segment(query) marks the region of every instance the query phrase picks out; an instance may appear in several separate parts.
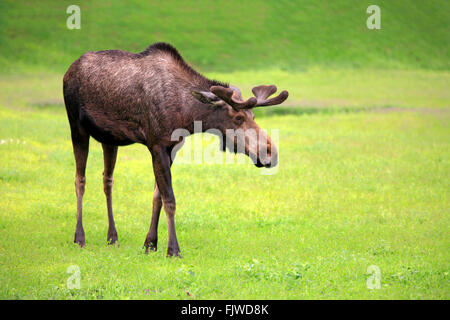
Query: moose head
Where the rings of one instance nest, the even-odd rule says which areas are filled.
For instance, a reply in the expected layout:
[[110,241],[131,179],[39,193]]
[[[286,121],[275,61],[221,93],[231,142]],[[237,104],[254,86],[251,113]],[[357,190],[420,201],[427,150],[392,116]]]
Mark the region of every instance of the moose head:
[[288,97],[288,91],[283,91],[275,97],[268,98],[277,91],[276,85],[260,85],[252,89],[254,96],[246,100],[242,98],[241,92],[237,87],[211,86],[209,91],[191,91],[192,95],[201,102],[217,108],[217,113],[214,118],[214,127],[218,129],[222,134],[221,146],[223,151],[227,148],[231,151],[237,153],[244,153],[252,159],[255,166],[268,168],[276,166],[278,162],[278,153],[276,147],[264,130],[262,130],[254,120],[255,116],[251,109],[258,107],[271,106],[283,103]]

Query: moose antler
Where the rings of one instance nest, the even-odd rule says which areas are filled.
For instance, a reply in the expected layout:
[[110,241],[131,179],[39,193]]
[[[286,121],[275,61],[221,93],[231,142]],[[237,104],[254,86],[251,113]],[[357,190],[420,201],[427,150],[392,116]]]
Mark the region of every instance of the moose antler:
[[282,91],[279,95],[273,98],[269,99],[266,99],[277,91],[277,87],[274,85],[267,86],[265,85],[261,85],[256,87],[255,87],[251,90],[257,99],[257,103],[256,106],[268,106],[277,105],[282,103],[287,99],[289,94],[286,90]]
[[211,92],[231,106],[235,109],[250,109],[257,105],[257,100],[254,96],[245,101],[242,98],[239,91],[228,88],[221,86],[212,86],[210,89]]
[[241,95],[239,89],[232,87],[228,88],[220,86],[212,86],[209,90],[213,93],[218,97],[237,110],[242,109],[250,109],[255,107],[264,106],[268,106],[277,105],[283,103],[287,99],[288,95],[288,91],[283,91],[277,96],[270,99],[266,99],[277,91],[277,87],[273,85],[268,86],[264,85],[259,86],[255,87],[251,90],[256,97],[252,97],[245,101],[243,100]]

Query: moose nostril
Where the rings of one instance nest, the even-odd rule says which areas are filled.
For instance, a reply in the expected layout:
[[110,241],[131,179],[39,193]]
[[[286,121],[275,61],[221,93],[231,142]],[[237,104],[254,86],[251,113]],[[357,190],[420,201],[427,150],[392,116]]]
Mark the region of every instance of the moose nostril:
[[272,161],[268,160],[270,161],[267,161],[264,163],[264,167],[267,168],[272,168],[273,166],[273,165]]
[[277,166],[278,162],[278,155],[279,154],[275,153],[270,157],[269,161],[270,167],[274,167]]
[[262,166],[267,167],[271,167],[271,159],[269,158],[265,158],[267,159],[261,159],[261,161],[260,161],[262,165]]

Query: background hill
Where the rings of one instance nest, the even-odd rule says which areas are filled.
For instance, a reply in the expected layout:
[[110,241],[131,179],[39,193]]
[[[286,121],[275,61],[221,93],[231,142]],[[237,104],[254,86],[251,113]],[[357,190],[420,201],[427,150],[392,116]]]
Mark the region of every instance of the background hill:
[[[450,66],[449,37],[450,2],[443,0],[416,1],[402,0],[378,1],[345,0],[325,1],[263,1],[247,0],[219,2],[206,0],[194,1],[77,1],[81,8],[81,30],[68,30],[66,26],[66,9],[74,1],[0,1],[0,69],[7,73],[37,69],[64,72],[70,63],[85,51],[116,49],[139,52],[155,41],[164,41],[172,43],[190,63],[204,71],[223,71],[266,69],[280,69],[288,71],[299,71],[316,66],[347,68],[443,69],[448,70]],[[368,30],[366,26],[367,8],[371,3],[381,6],[381,30]]]

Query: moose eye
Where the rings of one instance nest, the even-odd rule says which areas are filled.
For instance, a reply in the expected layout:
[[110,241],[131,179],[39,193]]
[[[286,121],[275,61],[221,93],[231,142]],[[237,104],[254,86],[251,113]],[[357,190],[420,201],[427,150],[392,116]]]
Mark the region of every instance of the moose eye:
[[240,122],[244,121],[243,120],[243,117],[241,116],[236,116],[235,119],[235,121]]

